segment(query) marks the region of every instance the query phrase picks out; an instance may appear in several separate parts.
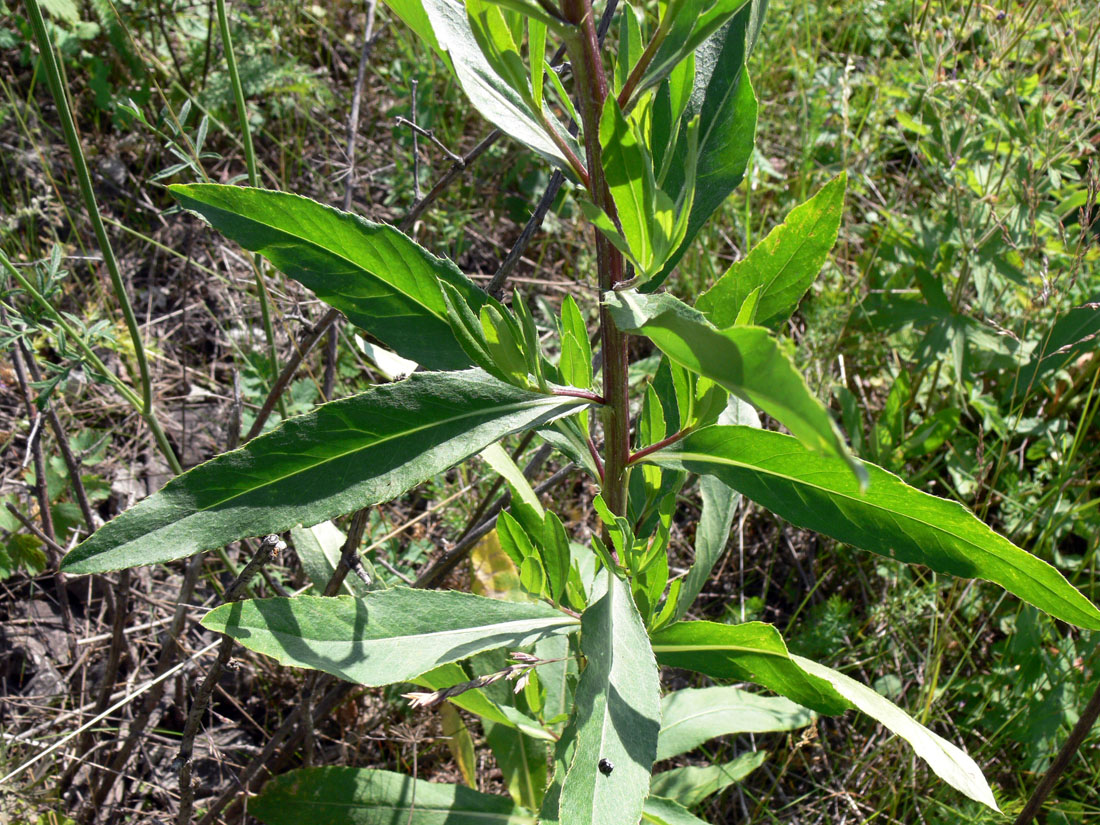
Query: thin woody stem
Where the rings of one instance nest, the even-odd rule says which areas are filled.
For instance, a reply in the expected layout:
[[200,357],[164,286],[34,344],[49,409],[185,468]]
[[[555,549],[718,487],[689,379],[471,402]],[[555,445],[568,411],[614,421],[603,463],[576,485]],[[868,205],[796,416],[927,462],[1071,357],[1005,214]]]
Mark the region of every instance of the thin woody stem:
[[682,439],[692,432],[692,428],[685,428],[651,445],[641,449],[631,454],[628,460],[628,464],[632,464],[651,454],[660,450]]
[[[589,177],[589,191],[593,200],[616,222],[617,212],[603,173],[602,150],[599,139],[599,122],[608,91],[608,84],[600,53],[599,40],[591,0],[563,0],[563,11],[567,19],[577,26],[577,32],[567,43],[573,68],[584,135]],[[626,513],[626,480],[629,451],[629,421],[626,337],[615,325],[606,307],[601,302],[600,323],[603,354],[605,449],[603,496],[612,512],[620,515]],[[611,291],[623,278],[623,258],[602,233],[593,228],[596,246],[600,292]]]

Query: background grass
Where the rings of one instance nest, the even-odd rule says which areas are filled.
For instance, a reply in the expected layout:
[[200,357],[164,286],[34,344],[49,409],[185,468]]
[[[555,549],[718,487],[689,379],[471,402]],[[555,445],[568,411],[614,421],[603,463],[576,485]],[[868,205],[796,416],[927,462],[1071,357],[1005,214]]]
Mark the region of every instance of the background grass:
[[[964,2],[774,0],[750,71],[763,109],[750,175],[683,262],[669,289],[692,298],[833,175],[848,170],[849,195],[838,248],[787,330],[813,387],[832,404],[856,451],[931,492],[961,501],[1016,542],[1055,564],[1094,601],[1100,601],[1096,321],[1100,274],[1096,202],[1100,184],[1100,7],[1088,1]],[[161,187],[170,181],[238,180],[246,168],[212,4],[53,0],[48,7],[97,192],[146,339],[163,426],[186,467],[222,450],[237,406],[245,431],[273,381],[249,257],[171,207]],[[726,558],[698,605],[697,616],[732,622],[758,618],[778,624],[796,651],[849,671],[976,756],[1008,812],[1021,806],[1100,679],[1100,636],[1067,629],[986,585],[950,580],[831,544],[747,507],[740,513]],[[32,269],[113,370],[126,377],[132,350],[98,256],[20,6],[0,2],[0,244],[12,259]],[[232,6],[229,13],[263,184],[339,204],[348,168],[343,136],[366,14],[345,3],[309,7],[277,2]],[[1003,822],[940,785],[906,748],[863,718],[819,719],[807,735],[726,738],[689,757],[688,762],[725,761],[754,748],[772,755],[750,778],[706,802],[698,813],[712,823]],[[81,645],[69,654],[44,545],[2,508],[3,635],[0,770],[5,772],[81,722],[107,651],[108,589],[78,580],[67,591]],[[353,209],[375,220],[399,221],[416,200],[452,163],[437,147],[402,128],[394,118],[412,116],[415,81],[417,121],[455,152],[466,152],[489,131],[433,55],[380,8],[364,98]],[[99,516],[107,518],[164,482],[169,474],[138,419],[18,295],[4,300],[37,364]],[[491,277],[549,179],[544,166],[504,140],[454,183],[411,233],[478,279]],[[436,718],[408,713],[394,691],[357,693],[317,727],[315,743],[281,761],[371,765],[456,782],[460,775]],[[477,464],[446,475],[370,516],[368,558],[381,578],[409,577],[462,529],[493,478]],[[219,794],[297,702],[303,678],[246,655],[216,700],[199,757],[205,793]],[[592,254],[566,191],[512,278],[537,311],[573,291],[590,312],[594,306]],[[173,808],[174,755],[191,680],[181,677],[168,692],[101,821],[137,821]],[[0,499],[39,521],[28,441],[44,424],[27,415],[10,359],[0,363]],[[131,601],[129,644],[115,692],[147,679],[180,578],[179,566],[137,574]],[[71,747],[1,789],[6,816],[23,821],[74,813],[87,792],[87,771],[59,798],[56,781],[78,753]],[[1044,816],[1047,823],[1100,822],[1100,737],[1093,735],[1074,761]],[[267,273],[280,358],[325,310],[293,283]],[[59,541],[67,547],[80,520],[69,470],[46,431],[46,485]],[[385,377],[345,326],[337,350],[337,395],[353,392]],[[591,486],[579,480],[555,491],[556,504],[576,536],[592,527]],[[284,396],[287,415],[320,401],[323,364],[316,351]],[[229,579],[221,561],[209,560],[194,600],[196,618]],[[500,791],[501,778],[474,725],[480,788]],[[308,585],[292,551],[262,590]],[[690,490],[673,544],[686,560],[695,527]],[[126,707],[96,734],[100,754],[134,714]],[[179,644],[196,651],[206,639],[191,627]],[[471,572],[462,568],[450,583],[469,587]],[[697,678],[669,672],[669,685]]]

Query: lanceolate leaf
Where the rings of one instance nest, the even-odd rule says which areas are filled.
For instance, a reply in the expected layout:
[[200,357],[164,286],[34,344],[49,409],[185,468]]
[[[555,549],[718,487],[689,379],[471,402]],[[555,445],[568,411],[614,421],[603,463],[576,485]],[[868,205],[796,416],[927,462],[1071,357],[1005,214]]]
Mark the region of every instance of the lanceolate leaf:
[[[489,697],[483,689],[473,688],[451,697],[448,702],[493,723],[512,727],[532,737],[553,742],[554,737],[537,722],[511,705],[500,705]],[[470,677],[458,663],[449,663],[422,674],[411,680],[413,684],[433,690],[441,689],[470,681]],[[543,641],[550,641],[560,637],[552,636]],[[569,640],[562,639],[566,646]]]
[[[561,790],[559,813],[561,825],[620,825],[637,822],[649,790],[650,772],[657,748],[660,713],[658,674],[646,633],[627,584],[605,571],[606,592],[586,610],[582,618],[581,650],[588,661],[576,689],[576,747]],[[601,759],[607,761],[601,771]]]
[[479,652],[500,647],[523,647],[551,635],[575,632],[580,624],[575,618],[542,604],[506,602],[452,591],[437,591],[396,588],[372,592],[364,598],[307,596],[247,600],[225,604],[207,614],[202,621],[203,627],[230,635],[246,647],[277,659],[281,664],[316,669],[350,681],[375,686],[407,681],[447,663],[467,658]]
[[[782,423],[809,448],[847,458],[849,453],[826,408],[811,392],[804,379],[791,363],[769,331],[760,327],[743,326],[721,331],[714,328],[700,313],[667,294],[648,295],[628,291],[609,294],[606,302],[619,328],[646,335],[671,359],[692,371],[716,382],[735,395],[756,406]],[[862,472],[860,464],[852,462],[853,471]]]
[[[458,79],[470,100],[484,117],[507,134],[547,157],[566,165],[565,157],[545,131],[532,107],[492,67],[483,55],[468,21],[464,4],[455,0],[424,0],[424,6],[441,47],[448,52],[454,65]],[[575,140],[557,124],[553,124],[553,115],[549,115],[552,125],[578,156],[582,154]]]
[[832,669],[798,656],[792,656],[793,660],[808,673],[830,682],[838,692],[855,705],[858,709],[874,718],[893,732],[905,739],[940,778],[967,796],[994,809],[999,810],[991,790],[979,767],[965,752],[917,722],[891,702],[868,687]]
[[215,184],[171,185],[170,191],[185,208],[199,213],[216,229],[249,250],[263,255],[276,267],[314,292],[319,298],[344,313],[350,321],[379,339],[400,355],[431,369],[460,369],[472,363],[452,333],[439,281],[453,285],[476,313],[489,299],[450,262],[432,255],[394,227],[372,222],[290,193]]
[[[645,284],[645,291],[651,291],[661,284],[673,269],[707,220],[722,204],[741,182],[753,150],[758,107],[748,74],[744,67],[747,48],[751,49],[763,18],[766,0],[751,0],[735,15],[732,21],[703,43],[696,52],[695,86],[684,124],[697,112],[700,117],[696,188],[685,237],[656,277]],[[663,186],[670,193],[679,192],[686,163],[677,157]],[[686,140],[680,139],[677,154],[687,151]]]
[[[726,548],[735,512],[740,501],[740,494],[713,476],[700,476],[699,486],[702,505],[694,543],[694,559],[679,594],[673,618],[677,621],[683,618],[705,585],[715,565]],[[724,411],[719,415],[718,424],[741,424],[754,427],[760,427],[759,418],[752,406],[731,395]]]
[[[712,738],[726,734],[790,730],[810,725],[813,715],[806,709],[785,698],[764,696],[733,687],[724,686],[674,691],[662,699],[662,724],[658,746],[657,760],[663,760],[691,750]],[[673,795],[657,792],[665,796]]]
[[660,664],[692,670],[720,679],[754,682],[791,699],[801,705],[826,714],[838,714],[853,707],[827,681],[807,674],[793,661],[779,633],[773,626],[759,622],[730,625],[700,621],[676,623],[652,635],[652,648]]
[[[290,533],[294,548],[303,569],[313,585],[313,593],[321,594],[338,566],[346,536],[332,521],[325,521],[311,527],[296,527],[291,529]],[[367,585],[356,576],[347,576],[340,592],[350,594],[364,594],[369,591]]]
[[734,325],[744,302],[755,290],[760,289],[755,308],[755,320],[758,325],[774,327],[788,318],[818,274],[837,238],[843,207],[847,176],[843,173],[827,184],[811,199],[792,210],[783,223],[774,229],[741,260],[734,263],[712,287],[698,299],[696,306],[720,330]]
[[733,783],[741,781],[764,762],[767,756],[767,751],[757,751],[743,754],[729,763],[709,765],[701,767],[691,766],[676,768],[654,775],[651,784],[651,794],[670,799],[688,808],[694,807],[709,796],[720,792]]
[[707,823],[692,814],[681,804],[673,800],[658,796],[652,795],[645,800],[642,821],[646,825],[707,825]]
[[259,796],[249,800],[248,812],[269,825],[421,825],[535,825],[536,817],[503,797],[481,793],[460,785],[433,783],[388,771],[349,767],[327,766],[294,770],[276,777],[267,783]]
[[905,484],[900,478],[874,465],[865,464],[871,483],[863,494],[844,462],[808,451],[788,435],[740,426],[715,426],[698,431],[670,449],[649,456],[656,462],[714,476],[796,525],[816,531],[861,548],[906,562],[923,564],[940,573],[989,580],[1053,616],[1083,628],[1100,629],[1100,612],[1053,567],[998,535],[959,504],[924,493]]
[[117,517],[66,556],[62,567],[73,573],[101,572],[186,557],[246,537],[284,531],[298,524],[308,526],[371,504],[384,502],[474,454],[505,435],[543,423],[578,409],[578,399],[544,395],[506,385],[476,370],[452,373],[418,373],[403,382],[376,387],[361,394],[326,404],[305,415],[287,420],[277,429],[173,479],[163,489]]

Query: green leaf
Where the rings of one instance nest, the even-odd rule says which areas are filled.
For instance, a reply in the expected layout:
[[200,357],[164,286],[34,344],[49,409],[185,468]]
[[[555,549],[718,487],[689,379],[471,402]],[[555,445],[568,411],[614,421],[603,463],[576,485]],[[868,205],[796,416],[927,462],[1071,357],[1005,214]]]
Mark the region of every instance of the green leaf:
[[815,530],[838,540],[903,562],[923,564],[942,574],[989,580],[1055,617],[1084,628],[1100,630],[1100,611],[1063,577],[1058,570],[995,533],[961,505],[911,488],[895,475],[868,463],[870,486],[863,494],[843,461],[806,451],[794,438],[778,433],[739,426],[714,426],[691,435],[671,449],[650,455],[647,460],[714,476],[799,527]]
[[315,825],[479,825],[535,825],[536,817],[503,797],[481,793],[460,785],[433,783],[388,771],[349,767],[326,766],[297,769],[273,778],[266,784],[258,797],[249,800],[248,812],[268,825],[300,825],[305,822]]
[[[489,697],[483,689],[473,688],[449,698],[449,702],[492,723],[512,727],[533,738],[554,741],[554,736],[543,728],[538,721],[509,705],[500,705]],[[439,690],[469,681],[470,677],[458,663],[449,663],[422,674],[409,681],[413,684],[433,690]],[[568,638],[551,636],[543,640],[542,643],[559,639],[567,646]]]
[[[312,583],[314,594],[321,594],[334,573],[340,561],[342,548],[347,536],[331,521],[325,521],[311,527],[292,527],[290,533],[294,548],[305,573]],[[340,591],[349,594],[364,594],[369,591],[364,583],[356,576],[347,576]]]
[[541,804],[547,782],[547,743],[534,740],[515,728],[484,722],[486,740],[500,768],[505,785],[514,803],[536,811]]
[[562,330],[560,367],[563,381],[573,386],[585,389],[591,389],[593,379],[591,346],[584,320],[575,301],[572,296],[568,295],[562,301],[561,314]]
[[696,52],[695,86],[689,106],[682,121],[680,138],[677,142],[676,158],[671,164],[663,186],[666,192],[678,192],[685,183],[688,123],[696,113],[700,117],[694,196],[685,236],[655,277],[645,285],[646,291],[652,291],[667,278],[702,227],[741,182],[753,150],[758,106],[747,71],[744,67],[747,39],[750,47],[763,16],[764,0],[751,0],[735,15],[732,21],[703,43]]
[[[777,419],[809,448],[837,456],[850,456],[825,406],[812,394],[803,377],[794,367],[770,332],[762,327],[738,327],[718,331],[698,312],[667,294],[647,295],[632,291],[612,292],[605,300],[619,329],[645,334],[672,360],[692,371],[711,380]],[[852,470],[859,474],[861,465],[851,461]]]
[[827,681],[807,674],[793,661],[779,633],[773,626],[759,622],[730,625],[711,622],[694,621],[677,623],[652,634],[652,648],[660,664],[692,670],[718,679],[754,682],[784,696],[799,704],[825,714],[836,715],[853,707]]
[[523,502],[534,511],[541,518],[545,516],[545,512],[537,495],[534,491],[526,477],[507,451],[499,444],[492,444],[480,453],[480,457],[488,463],[493,470],[504,478],[509,485],[515,498]]
[[438,709],[441,731],[443,736],[467,787],[477,788],[476,760],[472,737],[462,717],[451,702],[444,702]]
[[[726,548],[734,517],[741,495],[712,475],[702,475],[699,481],[701,511],[696,530],[694,546],[694,559],[680,591],[673,616],[676,621],[682,619],[703,589],[715,565]],[[754,427],[760,427],[759,418],[751,406],[735,397],[730,397],[727,407],[719,417],[719,423],[728,425],[739,424]]]
[[577,409],[578,399],[543,395],[506,385],[476,370],[453,373],[417,373],[402,382],[379,386],[358,395],[322,405],[310,413],[287,420],[276,429],[171,480],[162,490],[115,518],[65,557],[62,568],[73,573],[101,572],[182,558],[246,537],[284,531],[296,525],[309,526],[365,506],[389,500],[476,453],[507,434],[532,427]]
[[696,305],[714,325],[721,329],[733,326],[746,299],[757,289],[761,290],[755,308],[756,324],[775,328],[788,318],[818,274],[837,238],[842,215],[847,177],[842,172],[809,200],[792,210],[783,223],[774,229],[741,260],[734,263],[709,290],[700,297]]
[[[643,625],[627,584],[605,571],[602,576],[607,591],[589,606],[582,617],[581,651],[588,660],[577,687],[575,703],[576,747],[561,789],[559,816],[561,825],[589,824],[614,825],[637,822],[649,789],[650,773],[657,747],[660,711],[658,673]],[[614,768],[609,775],[600,770],[600,759],[607,759]]]
[[353,682],[373,686],[409,681],[443,664],[464,659],[482,651],[503,647],[519,648],[551,635],[576,632],[579,621],[544,604],[508,602],[456,592],[398,588],[372,592],[363,598],[306,596],[247,600],[222,605],[204,616],[203,627],[229,635],[247,648],[277,659],[281,664],[316,669]]
[[740,782],[768,758],[766,750],[742,754],[730,763],[700,767],[692,766],[676,768],[654,775],[651,784],[651,794],[672,800],[687,808],[694,807],[710,796],[720,792],[736,782]]
[[[790,730],[807,726],[812,723],[812,714],[806,709],[785,698],[763,696],[732,687],[712,687],[674,691],[662,698],[662,726],[658,745],[657,760],[663,760],[692,750],[714,737],[738,733],[755,733]],[[672,794],[654,790],[659,795],[677,798]]]
[[600,121],[600,142],[603,148],[603,163],[606,182],[616,207],[620,226],[631,257],[642,272],[648,273],[653,261],[653,239],[650,232],[650,220],[655,207],[655,188],[651,163],[645,149],[624,117],[613,95],[607,95]]
[[[460,83],[468,98],[484,117],[507,134],[550,159],[567,166],[566,158],[552,139],[547,135],[539,118],[532,106],[497,73],[483,55],[472,30],[463,3],[453,0],[424,0],[424,6],[440,45],[450,56]],[[574,138],[553,119],[553,114],[547,113],[551,126],[579,158],[582,154]]]
[[791,657],[807,673],[830,682],[837,691],[860,710],[874,718],[896,734],[905,739],[940,778],[970,798],[999,811],[991,789],[978,766],[965,752],[920,724],[891,702],[860,682],[829,668],[798,656]]
[[240,245],[267,258],[275,267],[313,291],[319,298],[345,314],[352,323],[379,339],[395,352],[430,369],[459,369],[472,364],[451,329],[439,282],[451,284],[476,311],[491,300],[449,261],[432,255],[394,227],[375,223],[290,193],[215,184],[170,185],[169,190],[184,208],[199,213],[217,230]]
[[666,13],[675,15],[668,34],[663,41],[638,88],[643,91],[656,85],[669,75],[673,68],[691,56],[692,52],[730,20],[733,15],[746,5],[747,0],[688,0],[677,9]]
[[571,558],[568,536],[560,519],[554,512],[545,512],[544,523],[540,548],[543,565],[547,575],[550,596],[554,602],[560,602],[564,592],[569,573]]
[[650,794],[645,803],[641,822],[653,825],[708,825],[704,821],[693,815],[681,804],[673,800]]
[[413,31],[419,41],[429,46],[452,71],[454,71],[446,52],[441,49],[424,8],[423,0],[383,0],[388,7]]

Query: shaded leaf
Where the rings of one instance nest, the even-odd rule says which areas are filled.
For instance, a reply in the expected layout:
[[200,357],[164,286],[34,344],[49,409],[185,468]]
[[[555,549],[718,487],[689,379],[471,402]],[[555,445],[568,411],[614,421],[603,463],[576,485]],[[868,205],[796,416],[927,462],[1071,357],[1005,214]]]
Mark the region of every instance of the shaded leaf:
[[[638,821],[648,792],[651,768],[656,753],[660,712],[658,673],[642,622],[627,584],[605,571],[602,575],[606,590],[582,615],[581,651],[588,661],[576,689],[575,748],[561,790],[558,815],[562,825],[597,823],[611,825]],[[600,760],[608,760],[613,767],[610,774],[600,770]]]
[[388,771],[349,767],[326,766],[297,769],[273,778],[264,787],[259,796],[249,800],[248,812],[269,825],[301,825],[304,821],[316,825],[477,825],[535,825],[535,815],[515,806],[508,798],[480,793],[464,786],[429,782]]
[[698,152],[695,179],[695,190],[685,236],[657,275],[645,285],[646,292],[653,290],[667,278],[702,227],[741,182],[753,150],[758,107],[748,73],[744,68],[747,43],[750,49],[763,18],[766,0],[751,0],[735,15],[732,21],[703,43],[696,52],[695,84],[690,103],[682,122],[680,139],[677,143],[677,154],[663,185],[667,192],[678,192],[685,182],[687,143],[686,139],[687,123],[693,115],[699,114]]
[[453,704],[445,701],[439,708],[441,732],[467,786],[476,789],[477,785],[476,762],[472,737],[465,723]]
[[[459,81],[471,102],[484,117],[507,134],[543,155],[566,166],[565,156],[545,131],[537,115],[520,94],[507,83],[492,67],[482,53],[469,23],[464,5],[456,0],[424,0],[424,7],[441,48],[450,54]],[[578,157],[583,154],[574,139],[549,116],[552,126]]]
[[[303,569],[313,585],[314,594],[322,594],[340,562],[342,547],[347,537],[332,521],[325,521],[311,527],[294,527],[289,531],[296,552]],[[341,588],[341,592],[351,594],[365,594],[369,590],[357,576],[347,576]]]
[[576,632],[579,621],[546,605],[507,602],[450,591],[436,591],[396,588],[372,592],[364,598],[307,596],[246,600],[223,605],[207,614],[202,621],[203,627],[227,634],[247,648],[276,659],[282,664],[317,669],[352,682],[375,686],[407,681],[447,663],[465,659],[479,652],[507,646],[519,648],[551,635]]

